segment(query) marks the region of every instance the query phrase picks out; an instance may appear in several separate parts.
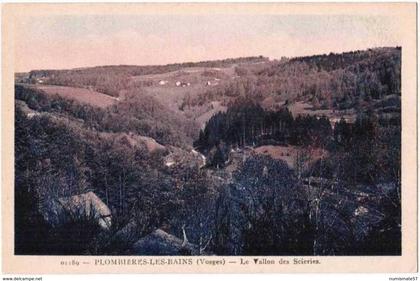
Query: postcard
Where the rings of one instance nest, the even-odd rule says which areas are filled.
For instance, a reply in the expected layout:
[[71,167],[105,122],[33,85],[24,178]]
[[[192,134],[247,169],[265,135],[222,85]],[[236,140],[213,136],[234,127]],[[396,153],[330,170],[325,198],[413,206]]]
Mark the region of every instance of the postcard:
[[3,4],[2,9],[2,215],[2,234],[3,272],[19,274],[76,273],[161,273],[402,272],[417,272],[417,58],[416,3],[376,3],[71,3]]

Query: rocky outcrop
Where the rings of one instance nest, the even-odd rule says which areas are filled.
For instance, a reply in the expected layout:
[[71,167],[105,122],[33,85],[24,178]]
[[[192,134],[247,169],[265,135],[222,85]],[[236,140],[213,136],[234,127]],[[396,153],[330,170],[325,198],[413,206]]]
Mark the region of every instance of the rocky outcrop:
[[159,151],[164,151],[166,150],[165,146],[164,146],[160,144],[154,139],[150,137],[142,136],[135,134],[131,133],[125,134],[126,133],[121,134],[117,134],[116,139],[117,141],[130,147],[142,147],[146,149],[149,153],[151,153]]
[[148,137],[142,136],[138,136],[139,143],[140,142],[142,142],[149,152],[164,151],[166,150],[165,146],[162,145],[158,143],[155,139]]
[[135,243],[132,248],[132,254],[137,255],[199,255],[199,247],[196,245],[188,242],[188,241],[179,239],[179,238],[164,231],[160,229],[157,229],[150,234],[142,238]]
[[194,149],[190,151],[172,146],[168,148],[168,154],[164,157],[163,162],[164,165],[169,168],[178,167],[201,168],[205,166],[206,162],[206,157]]
[[129,222],[115,233],[112,238],[115,241],[123,241],[123,242],[131,244],[135,242],[139,239],[140,235],[139,230],[139,226],[137,222],[133,220]]
[[107,231],[111,226],[111,212],[107,205],[93,192],[85,193],[68,197],[62,197],[57,199],[47,200],[41,205],[41,213],[47,223],[53,227],[61,226],[72,221],[93,220],[97,222],[99,227]]

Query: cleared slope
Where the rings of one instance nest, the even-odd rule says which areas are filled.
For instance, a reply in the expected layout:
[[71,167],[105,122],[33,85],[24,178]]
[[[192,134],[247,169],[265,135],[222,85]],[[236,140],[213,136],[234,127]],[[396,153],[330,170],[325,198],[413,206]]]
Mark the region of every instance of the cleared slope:
[[73,99],[82,103],[102,108],[105,108],[114,104],[118,101],[118,99],[101,93],[96,91],[91,90],[82,88],[48,85],[36,85],[35,88],[40,90],[44,92],[49,95],[58,95],[64,98],[69,99]]

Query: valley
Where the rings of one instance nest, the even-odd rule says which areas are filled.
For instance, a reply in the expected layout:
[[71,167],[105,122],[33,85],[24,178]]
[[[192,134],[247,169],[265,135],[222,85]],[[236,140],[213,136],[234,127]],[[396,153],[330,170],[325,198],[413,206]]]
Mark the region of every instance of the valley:
[[261,56],[159,66],[108,66],[63,70],[36,70],[15,75],[15,165],[16,239],[15,250],[17,254],[120,255],[400,255],[401,249],[401,49],[388,47],[343,53],[273,60]]

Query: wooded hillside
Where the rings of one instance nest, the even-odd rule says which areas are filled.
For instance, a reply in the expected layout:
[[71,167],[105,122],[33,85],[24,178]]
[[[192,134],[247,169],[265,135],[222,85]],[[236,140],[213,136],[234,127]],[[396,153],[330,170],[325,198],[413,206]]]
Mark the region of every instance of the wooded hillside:
[[277,60],[255,57],[161,66],[108,66],[69,70],[41,70],[15,76],[15,254],[39,255],[401,255],[401,94],[401,48],[379,48],[363,51]]

